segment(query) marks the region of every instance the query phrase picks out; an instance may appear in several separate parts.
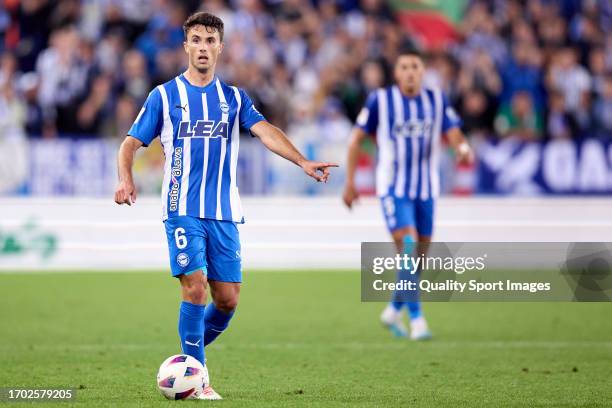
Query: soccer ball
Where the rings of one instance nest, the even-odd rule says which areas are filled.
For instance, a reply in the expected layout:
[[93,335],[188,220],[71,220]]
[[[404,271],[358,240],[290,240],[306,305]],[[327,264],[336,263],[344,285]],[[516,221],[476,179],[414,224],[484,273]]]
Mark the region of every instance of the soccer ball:
[[161,364],[157,377],[157,382],[160,392],[168,399],[174,400],[193,399],[197,399],[203,390],[204,384],[208,382],[206,370],[198,360],[188,355],[173,355],[168,358]]

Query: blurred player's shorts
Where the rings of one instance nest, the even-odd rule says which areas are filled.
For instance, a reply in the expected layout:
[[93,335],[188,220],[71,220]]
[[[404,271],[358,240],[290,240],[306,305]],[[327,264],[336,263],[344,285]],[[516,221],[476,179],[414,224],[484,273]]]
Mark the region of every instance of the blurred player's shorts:
[[406,197],[398,197],[389,195],[381,198],[382,209],[387,227],[390,232],[403,228],[410,227],[416,227],[417,233],[424,236],[431,236],[433,231],[433,223],[435,200],[431,199],[426,200],[414,199],[410,199]]

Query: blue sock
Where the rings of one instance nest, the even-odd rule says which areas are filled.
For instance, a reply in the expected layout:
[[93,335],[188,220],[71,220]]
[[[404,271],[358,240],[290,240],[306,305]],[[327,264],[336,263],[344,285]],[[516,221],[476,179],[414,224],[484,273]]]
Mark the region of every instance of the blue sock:
[[[411,320],[422,316],[421,305],[420,301],[418,299],[418,292],[419,294],[418,290],[415,295],[416,299],[417,300],[413,301],[407,302],[407,304],[409,316]],[[418,278],[416,280],[418,283]]]
[[[391,304],[395,309],[396,311],[400,311],[403,307],[407,305],[409,297],[410,296],[408,292],[400,290],[396,290],[393,295],[392,299]],[[404,280],[410,281],[414,280],[414,277],[410,275],[411,267],[404,269],[399,269],[397,272],[397,282]]]
[[[417,309],[415,313],[420,314],[420,304],[418,300],[418,292],[406,291],[395,291],[391,304],[397,311],[401,310],[403,306],[407,306],[412,319],[413,317],[413,310]],[[398,270],[397,279],[398,281],[403,280],[414,282],[418,284],[418,273],[412,273],[412,265],[407,268]],[[415,242],[411,235],[404,236],[404,254],[412,255],[414,252]]]
[[183,301],[180,306],[178,329],[181,342],[182,352],[195,358],[205,365],[204,344],[203,338],[204,328],[204,316],[205,306],[191,303]]
[[204,345],[206,346],[215,340],[228,326],[229,322],[234,314],[234,310],[228,314],[218,309],[212,302],[205,308],[204,315],[205,328],[204,333]]
[[[409,316],[411,320],[422,316],[421,308],[421,304],[419,298],[419,292],[418,290],[413,293],[411,293],[410,300],[406,302],[408,310]],[[404,239],[404,252],[410,254],[414,253],[415,242],[411,236],[406,236]],[[419,281],[419,270],[417,270],[411,275],[410,279],[418,285]]]

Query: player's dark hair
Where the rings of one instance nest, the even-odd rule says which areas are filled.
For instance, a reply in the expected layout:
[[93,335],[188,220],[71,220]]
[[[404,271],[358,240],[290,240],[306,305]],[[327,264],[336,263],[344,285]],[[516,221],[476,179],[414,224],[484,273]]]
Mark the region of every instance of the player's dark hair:
[[218,32],[221,42],[223,41],[224,31],[224,24],[222,20],[218,17],[209,13],[203,12],[196,12],[188,17],[184,23],[183,28],[185,39],[187,39],[187,35],[189,30],[193,27],[197,25],[202,25],[210,32]]
[[398,50],[397,56],[398,58],[402,56],[414,56],[419,58],[424,61],[424,56],[422,52],[413,45],[411,44],[405,44],[407,45],[402,45]]

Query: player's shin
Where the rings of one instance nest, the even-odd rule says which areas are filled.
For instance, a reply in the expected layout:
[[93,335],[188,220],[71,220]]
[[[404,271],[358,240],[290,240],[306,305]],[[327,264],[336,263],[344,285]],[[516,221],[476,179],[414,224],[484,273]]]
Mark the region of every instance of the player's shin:
[[181,342],[181,346],[183,353],[194,357],[204,365],[205,364],[204,345],[204,316],[205,306],[182,301],[180,308],[178,329]]
[[[391,303],[391,304],[395,310],[400,311],[403,306],[407,306],[410,312],[410,315],[412,319],[412,309],[417,308],[420,310],[418,299],[418,292],[407,290],[395,290]],[[418,277],[417,272],[412,263],[408,262],[398,269],[397,274],[397,282],[414,282],[418,283]],[[404,254],[412,256],[415,248],[415,242],[412,236],[408,234],[403,239]]]
[[206,346],[215,340],[228,326],[230,321],[234,314],[234,310],[228,313],[218,309],[212,301],[205,309],[204,314],[204,345]]
[[[405,299],[408,310],[409,316],[411,320],[412,320],[422,316],[418,287],[420,268],[411,265],[407,279],[408,280],[415,283],[416,290],[410,293]],[[404,253],[410,256],[414,256],[414,250],[416,246],[413,237],[410,235],[406,235],[403,240],[404,244]]]

